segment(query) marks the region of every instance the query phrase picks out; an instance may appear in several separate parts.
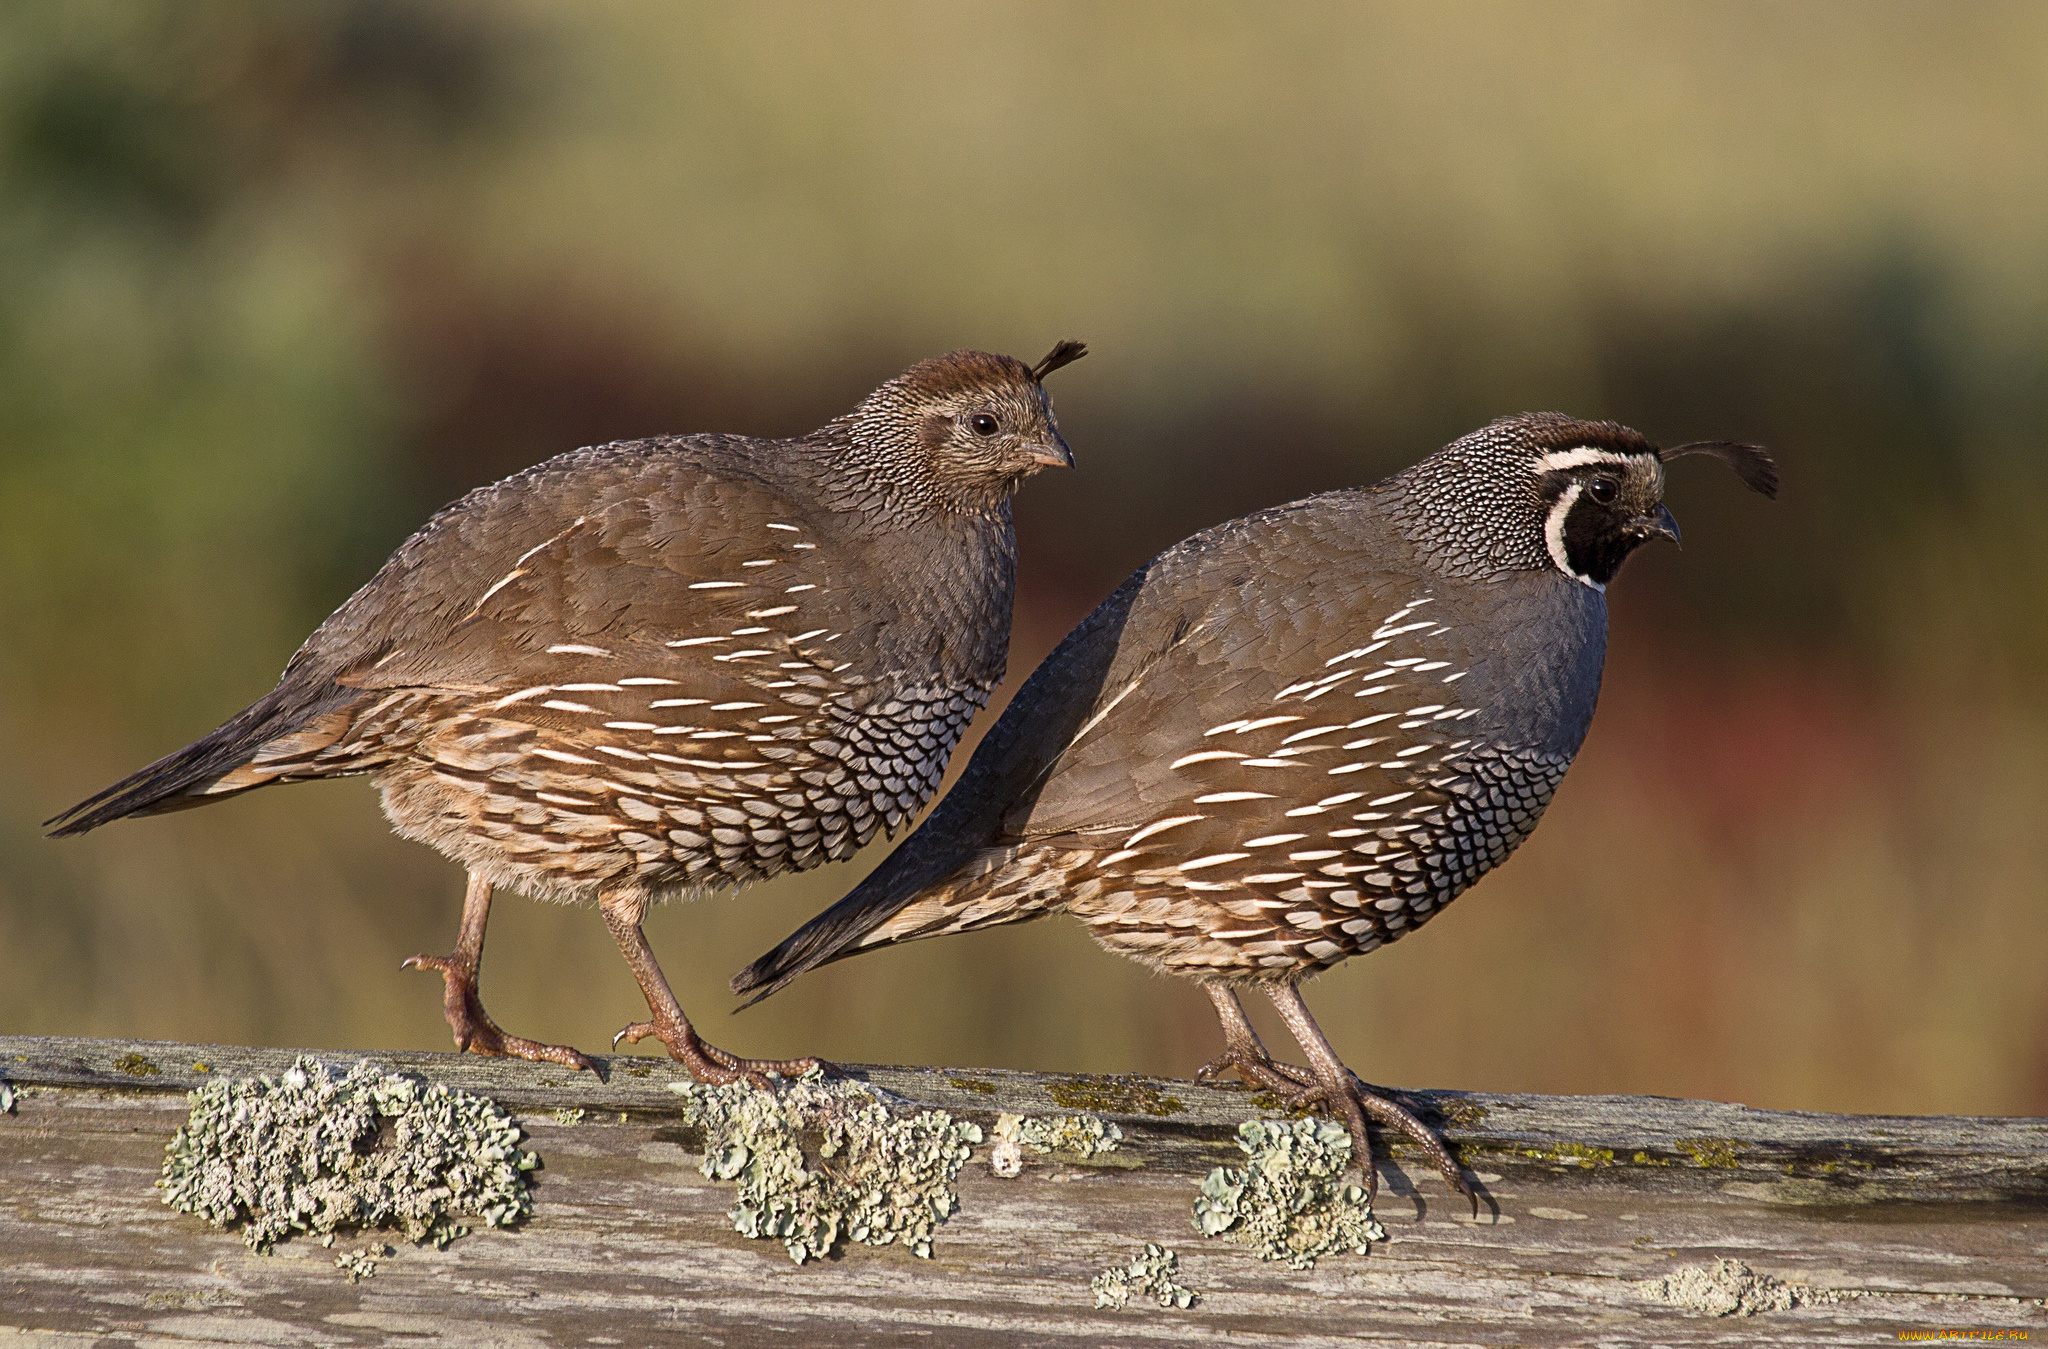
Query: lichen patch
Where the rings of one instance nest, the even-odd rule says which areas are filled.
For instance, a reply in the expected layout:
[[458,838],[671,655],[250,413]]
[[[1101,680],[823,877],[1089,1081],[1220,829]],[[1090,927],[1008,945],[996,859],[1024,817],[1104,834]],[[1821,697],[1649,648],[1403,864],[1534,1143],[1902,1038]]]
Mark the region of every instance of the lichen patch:
[[1733,1169],[1739,1167],[1739,1156],[1745,1145],[1735,1139],[1704,1137],[1675,1140],[1675,1147],[1692,1157],[1697,1166],[1704,1168]]
[[993,1143],[989,1160],[990,1170],[999,1178],[1014,1178],[1021,1173],[1026,1150],[1042,1155],[1062,1153],[1071,1159],[1084,1162],[1117,1150],[1123,1136],[1119,1126],[1091,1115],[1032,1117],[1006,1112],[999,1114],[992,1133]]
[[161,1071],[156,1063],[137,1052],[131,1052],[113,1060],[112,1067],[130,1076],[136,1077],[159,1076]]
[[1386,1233],[1374,1217],[1363,1187],[1342,1182],[1352,1158],[1349,1134],[1343,1126],[1324,1117],[1300,1120],[1255,1119],[1239,1126],[1238,1146],[1248,1155],[1242,1168],[1217,1167],[1205,1178],[1194,1204],[1194,1227],[1206,1237],[1222,1237],[1247,1246],[1263,1260],[1282,1260],[1294,1269],[1311,1269],[1321,1257],[1347,1252],[1366,1254],[1372,1241],[1385,1241]]
[[1177,1282],[1178,1257],[1176,1252],[1149,1242],[1124,1265],[1112,1265],[1090,1280],[1097,1308],[1124,1309],[1134,1296],[1143,1296],[1155,1301],[1159,1307],[1187,1309],[1199,1302],[1201,1294]]
[[1462,1129],[1477,1127],[1487,1116],[1487,1108],[1479,1103],[1459,1097],[1439,1096],[1430,1100],[1428,1109],[1421,1113],[1424,1122],[1440,1126],[1451,1126]]
[[1635,1287],[1647,1298],[1693,1312],[1718,1317],[1756,1315],[1765,1312],[1784,1311],[1807,1305],[1832,1305],[1843,1301],[1843,1293],[1790,1282],[1757,1272],[1738,1260],[1723,1258],[1710,1267],[1688,1265],[1663,1278],[1641,1281]]
[[343,1251],[335,1257],[335,1266],[347,1276],[350,1283],[356,1283],[375,1274],[379,1259],[394,1254],[394,1248],[379,1242],[356,1250]]
[[942,1111],[895,1112],[859,1082],[827,1082],[816,1072],[768,1093],[742,1083],[722,1086],[673,1081],[668,1088],[687,1098],[686,1118],[705,1132],[704,1156],[699,1169],[708,1178],[734,1181],[739,1189],[731,1216],[736,1231],[751,1238],[781,1240],[796,1263],[828,1256],[844,1238],[879,1247],[897,1243],[928,1259],[934,1232],[958,1206],[953,1183],[983,1131]]
[[1056,1104],[1074,1110],[1161,1116],[1183,1113],[1185,1107],[1179,1099],[1165,1094],[1154,1084],[1136,1076],[1083,1074],[1066,1077],[1046,1084],[1046,1092]]
[[170,1142],[158,1188],[165,1204],[227,1228],[240,1223],[246,1245],[262,1253],[293,1233],[395,1228],[411,1241],[442,1246],[468,1231],[465,1216],[489,1226],[509,1226],[532,1211],[525,1175],[539,1164],[512,1118],[489,1099],[384,1071],[365,1059],[339,1079],[319,1060],[302,1055],[278,1076],[220,1077],[189,1094],[191,1116]]
[[1613,1150],[1583,1144],[1566,1142],[1543,1148],[1520,1149],[1520,1155],[1561,1165],[1571,1165],[1590,1170],[1598,1167],[1615,1165],[1615,1155]]

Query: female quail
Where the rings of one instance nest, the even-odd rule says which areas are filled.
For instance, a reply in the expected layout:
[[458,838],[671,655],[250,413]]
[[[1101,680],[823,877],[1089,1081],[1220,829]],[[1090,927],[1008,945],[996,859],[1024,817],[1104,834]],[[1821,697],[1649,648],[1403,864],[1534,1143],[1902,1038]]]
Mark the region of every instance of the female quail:
[[718,1083],[810,1067],[809,1061],[742,1061],[700,1040],[678,1005],[640,928],[649,903],[836,861],[909,820],[936,789],[953,746],[1004,673],[1015,571],[1011,495],[1038,468],[1072,465],[1041,380],[1086,350],[1063,341],[1037,366],[970,350],[919,363],[818,432],[786,442],[707,434],[623,442],[568,453],[472,493],[435,516],[309,638],[271,692],[209,735],[56,817],[54,834],[76,834],[124,816],[185,808],[275,782],[370,773],[394,828],[466,865],[470,876],[455,953],[406,962],[445,975],[445,1011],[459,1048],[589,1067],[580,1052],[504,1034],[485,1013],[476,986],[492,889],[501,885],[549,900],[596,901],[648,1000],[652,1018],[620,1032],[629,1041],[654,1033],[697,1078]]
[[[1374,487],[1325,494],[1216,526],[1160,554],[1098,607],[1033,673],[933,816],[860,887],[734,979],[735,991],[764,997],[807,969],[882,945],[1069,911],[1106,947],[1204,985],[1221,1017],[1227,1049],[1203,1074],[1234,1068],[1250,1081],[1341,1111],[1370,1184],[1367,1114],[1402,1128],[1426,1148],[1455,1189],[1467,1192],[1455,1164],[1420,1120],[1362,1085],[1336,1058],[1297,989],[1303,979],[1418,928],[1528,836],[1577,752],[1594,711],[1607,638],[1604,587],[1636,546],[1679,533],[1663,503],[1664,463],[1680,453],[1709,452],[1729,462],[1752,488],[1774,495],[1776,470],[1762,449],[1717,442],[1661,451],[1626,426],[1536,413],[1494,423]],[[1241,986],[1269,995],[1311,1061],[1307,1070],[1273,1061],[1237,1001]]]

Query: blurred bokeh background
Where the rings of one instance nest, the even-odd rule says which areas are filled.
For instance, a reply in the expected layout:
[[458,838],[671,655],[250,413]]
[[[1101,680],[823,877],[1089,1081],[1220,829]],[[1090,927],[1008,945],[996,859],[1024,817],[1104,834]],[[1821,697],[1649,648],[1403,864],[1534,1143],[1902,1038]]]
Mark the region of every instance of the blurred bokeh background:
[[[1751,437],[1777,449],[1788,485],[1773,507],[1703,460],[1673,472],[1687,547],[1640,556],[1615,588],[1608,686],[1589,744],[1534,841],[1422,935],[1340,969],[1309,992],[1336,1045],[1370,1081],[1506,1090],[1655,1092],[1848,1111],[2048,1113],[2048,9],[2039,6],[915,4],[725,6],[79,0],[0,13],[0,1030],[343,1047],[447,1047],[438,981],[397,964],[453,943],[461,871],[387,832],[365,782],[313,783],[49,843],[36,822],[203,731],[266,690],[299,640],[435,508],[465,489],[582,443],[663,431],[803,432],[917,357],[969,344],[1033,357],[1066,335],[1095,348],[1054,389],[1081,466],[1024,492],[1014,678],[1142,559],[1200,526],[1309,492],[1372,480],[1498,414],[1540,407],[1626,420],[1657,440]],[[791,881],[659,912],[650,931],[685,1004],[713,1040],[742,1052],[1185,1075],[1218,1045],[1206,999],[1096,948],[1061,920],[864,956],[733,1019],[724,978],[856,881],[872,856]],[[507,899],[495,911],[483,993],[508,1029],[596,1049],[642,1006],[596,914]]]

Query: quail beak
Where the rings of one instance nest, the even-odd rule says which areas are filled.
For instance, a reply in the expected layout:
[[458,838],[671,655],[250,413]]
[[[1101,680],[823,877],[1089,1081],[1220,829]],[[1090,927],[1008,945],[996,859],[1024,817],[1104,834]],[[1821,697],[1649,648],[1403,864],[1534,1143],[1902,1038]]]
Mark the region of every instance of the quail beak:
[[1075,463],[1072,451],[1063,438],[1055,432],[1049,444],[1034,445],[1027,453],[1028,460],[1035,466],[1041,468],[1073,468]]
[[1667,507],[1660,503],[1654,513],[1640,518],[1636,522],[1636,527],[1646,540],[1652,537],[1663,537],[1681,546],[1681,533],[1678,523]]

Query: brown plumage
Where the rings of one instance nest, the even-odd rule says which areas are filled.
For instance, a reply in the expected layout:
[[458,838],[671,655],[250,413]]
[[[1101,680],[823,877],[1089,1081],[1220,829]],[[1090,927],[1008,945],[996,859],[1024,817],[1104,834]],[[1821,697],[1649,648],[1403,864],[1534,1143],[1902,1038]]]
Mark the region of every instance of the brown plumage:
[[[1458,1168],[1420,1120],[1349,1074],[1314,1023],[1297,987],[1306,977],[1413,932],[1504,858],[1532,831],[1577,752],[1594,714],[1606,644],[1605,586],[1636,546],[1678,531],[1663,503],[1664,460],[1693,451],[1722,456],[1757,490],[1775,491],[1775,471],[1761,450],[1722,443],[1661,452],[1629,428],[1541,413],[1492,424],[1375,487],[1327,494],[1222,524],[1182,542],[1141,568],[1067,637],[1031,676],[934,814],[858,888],[734,979],[735,991],[764,997],[809,968],[883,945],[1068,912],[1109,949],[1205,985],[1222,1019],[1227,1051],[1211,1065],[1342,1113],[1370,1178],[1368,1115],[1408,1131],[1462,1191]],[[1274,1062],[1253,1033],[1237,997],[1247,987],[1269,995],[1310,1059],[1308,1070]]]
[[815,434],[785,442],[706,434],[616,443],[566,454],[470,494],[435,516],[305,642],[273,691],[211,734],[62,814],[53,833],[76,834],[123,816],[179,809],[277,782],[369,773],[395,829],[465,864],[471,878],[456,952],[408,962],[444,973],[447,1015],[459,1047],[588,1066],[577,1051],[503,1034],[484,1013],[475,987],[492,887],[598,905],[647,996],[653,1017],[620,1033],[631,1040],[655,1033],[698,1077],[718,1082],[807,1064],[741,1061],[700,1041],[680,1010],[640,930],[649,903],[839,860],[906,822],[936,789],[951,750],[1004,672],[1015,571],[1010,496],[1031,472],[1072,462],[1041,380],[1085,351],[1064,342],[1034,369],[1010,357],[963,351],[918,364]]

